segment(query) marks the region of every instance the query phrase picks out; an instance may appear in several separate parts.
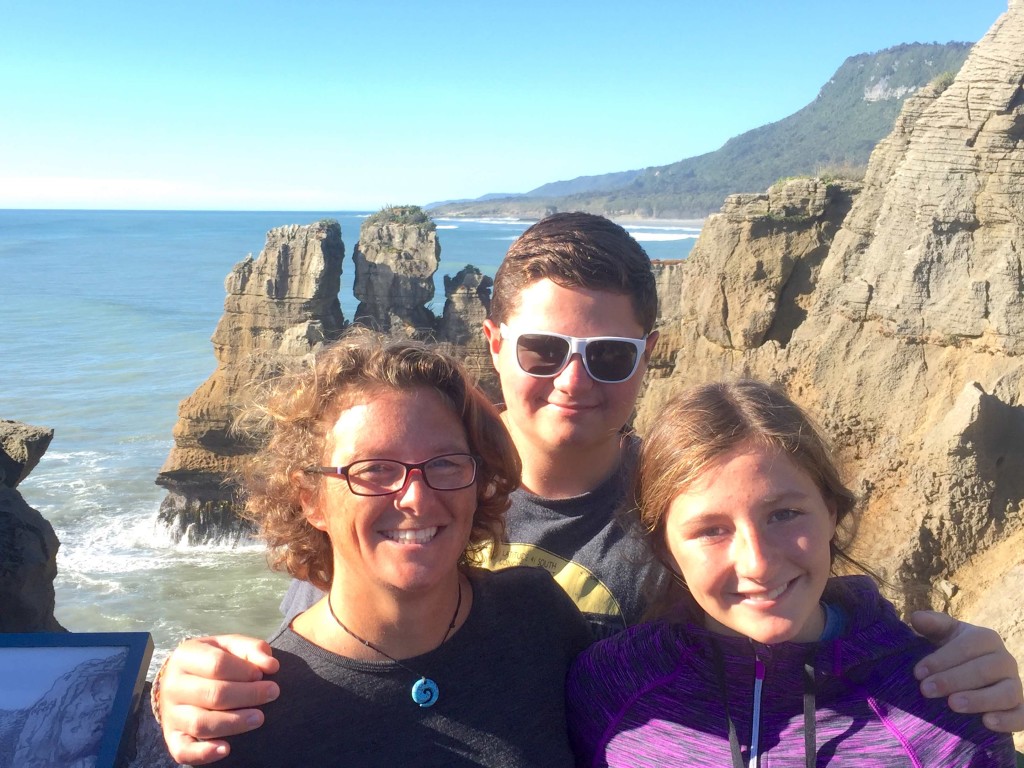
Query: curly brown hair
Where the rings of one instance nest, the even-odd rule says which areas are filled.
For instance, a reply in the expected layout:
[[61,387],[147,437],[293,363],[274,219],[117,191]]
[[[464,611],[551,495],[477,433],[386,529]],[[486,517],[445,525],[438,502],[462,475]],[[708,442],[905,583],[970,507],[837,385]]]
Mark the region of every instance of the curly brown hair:
[[[858,520],[856,496],[844,483],[830,446],[810,417],[784,394],[766,384],[751,379],[701,385],[687,390],[671,399],[659,413],[658,421],[643,439],[632,496],[651,551],[674,572],[665,548],[665,519],[671,502],[727,455],[744,446],[781,450],[814,481],[827,505],[836,514],[836,532],[829,545],[834,570],[837,561],[875,577],[873,573],[846,552],[855,535]],[[678,582],[655,601],[654,615],[675,611],[693,612],[695,607],[683,583]]]
[[473,562],[478,551],[502,539],[509,494],[519,486],[521,478],[520,458],[497,411],[473,383],[463,366],[451,356],[419,342],[389,339],[366,329],[354,328],[341,339],[321,349],[297,368],[270,381],[236,423],[236,431],[262,446],[241,472],[240,483],[245,499],[244,516],[253,521],[269,547],[269,565],[326,590],[333,580],[333,556],[328,535],[308,524],[299,497],[305,491],[315,504],[325,481],[321,475],[305,473],[305,468],[322,464],[329,432],[342,411],[360,399],[380,390],[410,391],[421,387],[436,391],[464,425],[470,452],[477,457],[477,508],[463,562]]

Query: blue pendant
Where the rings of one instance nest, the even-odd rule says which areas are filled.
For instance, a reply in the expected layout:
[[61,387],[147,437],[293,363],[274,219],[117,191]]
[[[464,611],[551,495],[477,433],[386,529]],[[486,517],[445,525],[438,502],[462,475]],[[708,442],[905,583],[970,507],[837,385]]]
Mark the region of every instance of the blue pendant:
[[412,685],[411,696],[415,703],[424,708],[432,706],[438,700],[439,690],[437,685],[434,681],[424,677],[422,677]]

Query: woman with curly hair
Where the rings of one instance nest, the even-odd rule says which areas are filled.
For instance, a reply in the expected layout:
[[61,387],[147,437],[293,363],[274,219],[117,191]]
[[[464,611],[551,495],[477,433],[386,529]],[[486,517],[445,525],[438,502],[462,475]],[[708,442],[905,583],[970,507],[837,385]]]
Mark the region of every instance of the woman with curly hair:
[[453,358],[417,343],[388,341],[360,332],[320,351],[305,370],[278,379],[246,422],[253,436],[270,435],[243,477],[247,512],[269,545],[272,565],[325,590],[327,595],[271,638],[282,696],[266,707],[264,727],[231,739],[226,765],[262,766],[361,765],[569,765],[573,762],[564,727],[564,676],[571,660],[589,641],[589,630],[573,604],[544,570],[517,568],[493,573],[473,566],[475,555],[500,537],[509,493],[520,484],[520,461],[499,416]]

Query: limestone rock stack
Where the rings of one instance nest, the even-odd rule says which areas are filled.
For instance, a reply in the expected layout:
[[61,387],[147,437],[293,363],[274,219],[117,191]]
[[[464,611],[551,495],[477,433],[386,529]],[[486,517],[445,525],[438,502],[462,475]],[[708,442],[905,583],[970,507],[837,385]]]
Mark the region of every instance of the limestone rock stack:
[[386,333],[399,333],[416,338],[432,337],[437,319],[426,306],[434,297],[434,275],[440,262],[440,247],[434,223],[416,206],[387,208],[366,219],[361,227],[359,240],[353,254],[355,271],[354,294],[360,301],[354,321]]
[[245,400],[248,387],[274,370],[282,359],[305,356],[326,339],[337,337],[345,326],[338,298],[344,253],[339,224],[333,220],[305,226],[292,225],[271,230],[257,260],[250,256],[237,264],[226,279],[225,311],[212,337],[218,367],[208,380],[181,403],[174,433],[175,444],[156,481],[169,491],[161,507],[161,517],[178,534],[202,538],[209,529],[225,532],[237,529],[232,503],[232,490],[223,480],[249,451],[228,433],[239,406]]
[[54,617],[55,597],[53,582],[57,572],[56,557],[59,543],[51,525],[39,512],[28,505],[16,487],[31,472],[47,449],[53,436],[53,430],[0,419],[0,633],[58,631],[64,630]]
[[444,275],[444,285],[446,300],[437,335],[438,340],[456,347],[460,357],[481,385],[497,401],[500,397],[500,392],[491,362],[487,344],[481,329],[489,311],[492,279],[473,266],[468,265],[452,277]]
[[1024,32],[1024,3],[1016,0],[974,49],[952,85],[928,87],[907,103],[892,134],[874,151],[862,189],[810,181],[786,183],[762,196],[734,196],[707,224],[684,270],[679,295],[666,298],[665,314],[678,313],[679,345],[670,377],[651,381],[639,418],[640,429],[678,386],[727,376],[750,375],[778,382],[817,413],[839,446],[865,504],[859,555],[889,576],[906,606],[947,605],[961,617],[982,619],[1002,632],[1020,660],[1024,660],[1024,610],[1007,596],[1019,594],[1024,574],[1024,374]]

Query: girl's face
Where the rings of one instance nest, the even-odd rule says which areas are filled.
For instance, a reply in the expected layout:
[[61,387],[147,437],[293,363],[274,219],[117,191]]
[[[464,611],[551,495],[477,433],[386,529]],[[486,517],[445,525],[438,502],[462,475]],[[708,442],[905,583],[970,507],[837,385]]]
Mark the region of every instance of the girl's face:
[[819,602],[831,570],[830,542],[835,532],[836,518],[814,481],[784,451],[743,446],[722,458],[672,501],[665,519],[666,546],[694,598],[707,615],[706,627],[721,634],[741,635],[766,644],[788,641],[809,642],[818,640],[825,625]]

